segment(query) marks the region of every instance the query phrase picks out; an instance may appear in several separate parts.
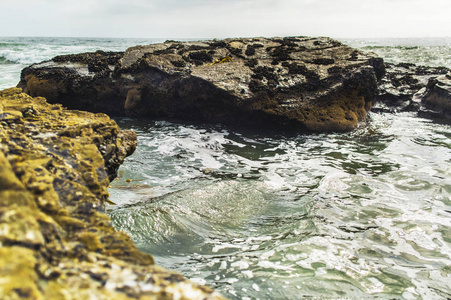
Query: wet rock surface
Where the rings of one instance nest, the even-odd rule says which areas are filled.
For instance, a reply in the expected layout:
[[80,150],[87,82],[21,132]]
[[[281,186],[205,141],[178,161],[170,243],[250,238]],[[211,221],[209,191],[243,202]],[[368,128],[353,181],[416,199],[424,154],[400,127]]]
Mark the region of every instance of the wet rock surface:
[[207,287],[196,285],[177,273],[169,271],[155,265],[152,256],[138,251],[129,236],[112,228],[109,217],[104,213],[105,203],[108,199],[107,185],[116,175],[117,169],[127,155],[131,155],[136,147],[136,135],[130,131],[121,131],[113,120],[105,115],[63,109],[60,105],[49,105],[44,98],[33,98],[16,88],[0,91],[0,299],[209,299],[222,298]]
[[446,74],[429,80],[428,84],[423,96],[423,102],[426,106],[439,111],[451,119],[451,70]]
[[435,67],[419,66],[414,64],[402,63],[398,64],[386,63],[386,73],[379,82],[378,89],[377,101],[384,104],[387,107],[382,110],[394,111],[413,111],[422,112],[428,109],[434,109],[442,112],[451,111],[451,105],[449,101],[444,99],[451,99],[450,93],[451,89],[450,81],[446,74],[451,74],[449,69],[444,67]]
[[266,127],[282,126],[317,131],[348,131],[356,127],[359,121],[363,120],[375,99],[377,88],[376,81],[384,75],[384,65],[382,59],[361,52],[328,38],[291,37],[287,38],[272,38],[234,39],[192,42],[168,41],[164,43],[130,48],[125,53],[99,52],[57,57],[49,61],[33,65],[23,70],[19,87],[32,96],[42,96],[52,103],[60,103],[72,109],[80,109],[116,115],[122,115],[180,119]]

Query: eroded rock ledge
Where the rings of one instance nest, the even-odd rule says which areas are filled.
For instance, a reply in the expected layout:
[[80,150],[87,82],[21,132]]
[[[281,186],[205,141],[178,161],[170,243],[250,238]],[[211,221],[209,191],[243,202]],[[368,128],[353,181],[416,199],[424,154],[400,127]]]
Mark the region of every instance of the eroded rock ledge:
[[451,70],[445,67],[428,67],[405,63],[396,64],[386,63],[386,74],[379,83],[377,100],[387,106],[390,111],[416,111],[420,113],[431,109],[445,116],[451,116]]
[[168,41],[164,43],[130,48],[124,53],[102,52],[88,53],[55,57],[51,60],[33,65],[23,70],[19,87],[32,96],[42,96],[52,103],[60,103],[72,109],[79,109],[106,113],[110,115],[123,115],[168,118],[270,127],[286,126],[315,131],[348,131],[356,127],[359,121],[364,119],[375,98],[377,90],[376,81],[384,75],[384,65],[382,59],[361,52],[328,38],[289,37],[285,38],[270,38],[234,39],[194,42],[184,42]]
[[111,225],[109,217],[104,213],[104,205],[108,198],[107,186],[126,156],[131,154],[136,146],[136,135],[130,131],[121,131],[115,123],[105,115],[63,109],[60,105],[50,105],[42,98],[33,98],[16,88],[0,91],[0,295],[1,299],[201,299],[221,299],[219,295],[207,287],[196,285],[179,274],[164,269],[155,265],[152,256],[138,251],[129,237],[124,233],[116,231]]

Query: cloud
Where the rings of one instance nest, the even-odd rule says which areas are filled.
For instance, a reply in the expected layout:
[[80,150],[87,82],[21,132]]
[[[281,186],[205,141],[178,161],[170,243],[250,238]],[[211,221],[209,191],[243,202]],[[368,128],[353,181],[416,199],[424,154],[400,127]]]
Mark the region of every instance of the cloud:
[[39,1],[22,0],[20,1],[7,1],[0,11],[0,35],[91,36],[122,37],[155,37],[172,38],[195,37],[265,36],[286,35],[325,35],[335,37],[439,36],[450,35],[451,21],[448,14],[451,10],[451,1],[447,0],[270,0],[190,0],[108,0],[43,0]]

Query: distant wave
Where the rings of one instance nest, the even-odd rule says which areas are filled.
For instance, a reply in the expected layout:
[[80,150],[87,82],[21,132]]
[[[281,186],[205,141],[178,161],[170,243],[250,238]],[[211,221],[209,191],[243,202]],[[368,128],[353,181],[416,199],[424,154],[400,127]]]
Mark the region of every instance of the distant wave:
[[44,59],[43,55],[35,51],[14,50],[8,49],[3,49],[5,50],[0,50],[0,64],[20,64],[27,65],[39,62],[43,60],[45,60]]
[[368,50],[385,49],[390,49],[407,50],[416,50],[421,48],[418,46],[365,46],[360,49]]
[[16,62],[11,61],[5,57],[4,57],[0,55],[0,64],[13,64]]
[[0,42],[0,48],[6,48],[19,47],[23,47],[28,45],[24,43],[22,43],[5,42],[4,42]]

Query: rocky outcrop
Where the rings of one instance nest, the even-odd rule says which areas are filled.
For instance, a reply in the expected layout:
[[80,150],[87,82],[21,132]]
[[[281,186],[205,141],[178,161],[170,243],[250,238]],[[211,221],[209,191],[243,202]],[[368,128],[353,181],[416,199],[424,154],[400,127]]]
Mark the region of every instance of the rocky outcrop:
[[[396,64],[386,63],[386,73],[379,83],[378,90],[377,101],[385,104],[389,111],[420,111],[424,110],[423,104],[430,108],[436,108],[440,106],[438,103],[443,101],[437,99],[442,99],[440,95],[444,95],[443,91],[447,89],[440,88],[445,86],[446,79],[443,75],[448,73],[450,70],[444,67],[432,67],[420,66],[413,64],[404,63]],[[438,81],[437,78],[444,79]]]
[[381,78],[385,72],[382,59],[358,51],[329,38],[290,37],[286,38],[273,38],[233,39],[196,42],[182,42],[170,41],[160,44],[132,47],[124,53],[99,52],[55,57],[51,60],[33,65],[23,70],[19,87],[32,96],[42,96],[52,103],[61,103],[69,108],[102,112],[112,115],[123,115],[168,118],[270,127],[286,126],[317,131],[347,131],[356,127],[358,122],[364,119],[376,95],[376,78]]
[[185,279],[181,275],[156,266],[151,255],[138,251],[129,237],[124,233],[116,231],[111,225],[110,219],[104,212],[105,203],[108,199],[107,187],[125,157],[133,152],[136,146],[136,135],[130,131],[121,131],[113,120],[105,115],[63,109],[60,105],[50,105],[42,98],[33,98],[23,93],[17,87],[0,92],[0,299],[209,299],[216,299],[221,297],[206,287],[197,285]]
[[423,98],[423,102],[426,106],[439,111],[448,117],[451,117],[451,71],[444,75],[440,76],[436,78],[432,78],[428,83],[427,88],[424,93]]

